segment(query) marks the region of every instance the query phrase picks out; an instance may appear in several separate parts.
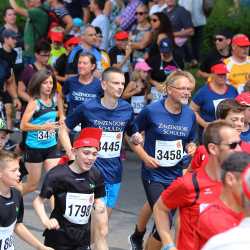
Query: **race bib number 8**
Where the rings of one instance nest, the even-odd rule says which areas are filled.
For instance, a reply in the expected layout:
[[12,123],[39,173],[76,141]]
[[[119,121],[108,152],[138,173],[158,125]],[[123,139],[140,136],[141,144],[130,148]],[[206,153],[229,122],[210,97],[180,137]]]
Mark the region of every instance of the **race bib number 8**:
[[64,216],[67,220],[71,222],[71,223],[83,225],[88,223],[90,215],[94,201],[94,194],[89,194],[71,193],[67,193],[66,198],[66,207]]
[[0,227],[0,250],[14,250],[14,238],[13,233],[16,222],[16,221],[8,227]]
[[103,132],[102,135],[100,145],[100,151],[98,152],[98,156],[101,158],[111,158],[120,157],[120,153],[121,149],[123,134],[122,132]]
[[156,140],[155,149],[155,159],[159,161],[161,167],[171,167],[176,165],[182,160],[183,156],[183,149],[182,142],[181,140],[171,141],[166,141]]

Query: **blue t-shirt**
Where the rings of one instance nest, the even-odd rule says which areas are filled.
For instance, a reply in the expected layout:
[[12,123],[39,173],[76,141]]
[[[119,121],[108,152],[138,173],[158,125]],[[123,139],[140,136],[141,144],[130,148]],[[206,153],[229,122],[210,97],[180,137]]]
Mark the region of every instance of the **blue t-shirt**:
[[123,137],[123,133],[129,128],[132,122],[133,118],[133,110],[130,104],[125,101],[121,99],[118,100],[118,106],[114,109],[111,110],[106,108],[101,104],[100,99],[93,99],[78,106],[73,113],[68,115],[65,121],[66,124],[69,129],[73,129],[77,125],[80,123],[82,127],[93,127],[102,128],[103,132],[101,140],[99,154],[95,164],[104,176],[105,183],[110,183],[112,184],[121,182],[122,172],[122,163],[120,157],[120,153],[122,142]]
[[[28,147],[33,148],[48,148],[56,145],[57,143],[56,135],[56,131],[52,130],[51,131],[45,130],[36,130],[34,131],[28,131],[25,143]],[[56,122],[57,115],[56,106],[54,100],[52,102],[51,106],[48,106],[43,103],[42,100],[38,99],[36,101],[37,105],[37,109],[33,115],[32,119],[31,119],[30,123],[36,125],[42,125],[46,123]]]
[[181,113],[175,114],[170,113],[165,107],[164,103],[166,99],[162,99],[147,106],[142,110],[133,123],[133,133],[137,131],[145,131],[145,138],[144,149],[149,155],[156,158],[160,163],[161,167],[154,169],[149,168],[145,166],[144,162],[142,162],[142,179],[166,184],[170,184],[173,180],[182,175],[182,160],[185,146],[195,138],[196,122],[195,114],[193,112],[187,105],[183,105],[182,108]]
[[241,140],[246,141],[248,143],[250,143],[250,127],[247,131],[243,132],[242,132],[240,136]]
[[76,107],[84,102],[88,101],[91,99],[95,98],[99,98],[103,95],[103,91],[102,89],[100,80],[96,78],[94,78],[92,82],[88,84],[84,84],[79,82],[79,76],[75,76],[68,78],[65,82],[62,89],[64,96],[65,96],[69,106],[68,109],[68,113],[70,113],[74,111]]
[[[209,84],[206,84],[198,90],[193,97],[192,101],[197,105],[200,107],[200,115],[205,121],[210,122],[216,120],[216,109],[218,105],[222,100],[227,99],[234,99],[238,94],[237,90],[232,86],[228,86],[227,91],[223,94],[219,94],[217,93],[212,90]],[[202,131],[203,131],[202,127],[199,126],[199,137],[201,140]]]

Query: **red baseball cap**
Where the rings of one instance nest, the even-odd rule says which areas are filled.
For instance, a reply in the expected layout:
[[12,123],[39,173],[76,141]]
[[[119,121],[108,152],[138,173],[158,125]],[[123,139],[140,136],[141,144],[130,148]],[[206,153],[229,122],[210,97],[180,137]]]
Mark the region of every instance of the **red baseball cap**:
[[51,31],[49,35],[51,40],[51,41],[56,42],[63,42],[64,36],[65,35],[61,32]]
[[129,33],[125,31],[121,31],[117,32],[114,36],[114,38],[117,40],[124,40],[128,39],[129,35]]
[[248,37],[247,36],[243,34],[238,34],[240,35],[235,35],[232,40],[232,44],[235,45],[243,47],[250,46],[250,42]]
[[67,40],[64,44],[64,47],[67,47],[72,45],[76,45],[80,43],[80,39],[77,37],[71,37],[71,38]]
[[244,92],[240,94],[234,99],[241,105],[250,107],[250,92]]
[[225,64],[221,63],[220,64],[216,64],[211,67],[211,73],[216,74],[227,74],[228,72],[228,71]]
[[94,147],[98,149],[99,149],[101,136],[102,136],[102,129],[98,128],[85,128],[83,129],[82,129],[79,135],[73,144],[73,148],[88,147]]

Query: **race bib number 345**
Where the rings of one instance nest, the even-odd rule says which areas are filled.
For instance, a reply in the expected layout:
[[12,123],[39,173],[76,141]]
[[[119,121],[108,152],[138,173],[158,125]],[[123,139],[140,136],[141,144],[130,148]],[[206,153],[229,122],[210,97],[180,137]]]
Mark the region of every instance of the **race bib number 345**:
[[111,158],[120,157],[120,153],[121,149],[123,134],[122,132],[103,132],[102,135],[100,145],[100,151],[98,152],[98,156],[101,158]]
[[182,142],[181,140],[171,141],[166,141],[156,140],[155,149],[155,159],[159,161],[161,167],[171,167],[176,165],[182,160],[183,154],[183,149]]

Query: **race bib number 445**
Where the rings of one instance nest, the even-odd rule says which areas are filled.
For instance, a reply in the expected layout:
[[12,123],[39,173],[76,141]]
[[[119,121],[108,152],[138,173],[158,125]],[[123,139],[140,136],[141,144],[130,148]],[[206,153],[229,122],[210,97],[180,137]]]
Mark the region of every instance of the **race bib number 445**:
[[83,225],[88,223],[90,215],[94,201],[94,194],[89,194],[71,193],[67,193],[66,198],[66,205],[64,217],[69,221],[72,223],[77,224]]
[[111,158],[120,157],[120,153],[121,149],[123,134],[122,132],[103,132],[102,135],[100,145],[100,149],[98,153],[98,156],[101,158]]
[[183,149],[182,142],[181,140],[171,141],[166,141],[156,140],[155,149],[155,159],[159,161],[161,167],[171,167],[176,165],[182,160],[183,156]]

